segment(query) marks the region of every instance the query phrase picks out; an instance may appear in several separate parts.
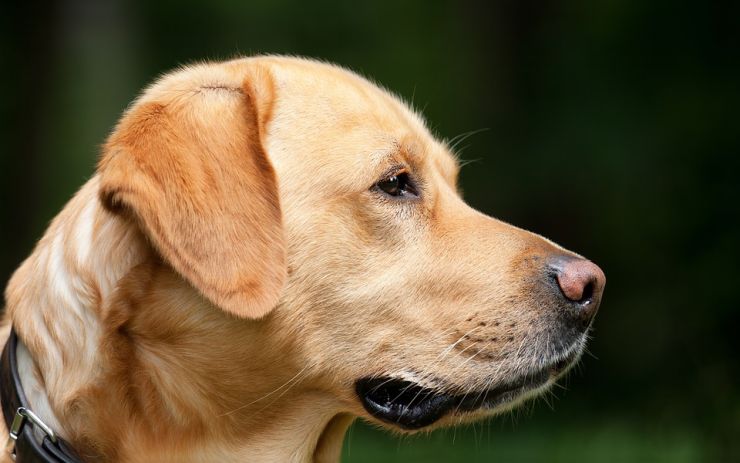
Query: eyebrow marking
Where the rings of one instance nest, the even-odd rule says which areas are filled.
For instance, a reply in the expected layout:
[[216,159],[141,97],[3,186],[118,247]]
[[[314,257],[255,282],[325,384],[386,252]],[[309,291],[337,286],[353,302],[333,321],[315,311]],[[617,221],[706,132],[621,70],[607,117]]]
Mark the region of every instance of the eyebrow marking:
[[380,178],[386,178],[392,175],[393,174],[399,174],[408,170],[404,164],[398,163],[394,163],[392,166],[385,170],[383,174],[381,174]]
[[418,165],[421,163],[422,159],[420,144],[417,139],[413,136],[408,136],[401,142],[397,142],[398,147],[401,154],[405,156],[410,164],[414,165]]

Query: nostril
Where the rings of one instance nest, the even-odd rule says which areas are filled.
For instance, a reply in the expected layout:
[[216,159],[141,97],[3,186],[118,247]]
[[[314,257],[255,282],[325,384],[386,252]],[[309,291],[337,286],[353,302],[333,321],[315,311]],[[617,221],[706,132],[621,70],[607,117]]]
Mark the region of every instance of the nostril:
[[580,304],[584,305],[592,302],[592,299],[594,291],[594,285],[593,281],[589,281],[584,288],[581,298],[577,302]]

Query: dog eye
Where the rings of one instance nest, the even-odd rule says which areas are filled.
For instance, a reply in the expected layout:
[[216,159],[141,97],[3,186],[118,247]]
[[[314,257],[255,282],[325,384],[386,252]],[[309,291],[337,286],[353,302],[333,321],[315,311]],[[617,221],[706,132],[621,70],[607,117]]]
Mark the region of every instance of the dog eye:
[[377,188],[389,195],[395,197],[402,197],[406,196],[417,197],[418,193],[411,182],[409,175],[405,172],[393,175],[382,180],[376,184]]

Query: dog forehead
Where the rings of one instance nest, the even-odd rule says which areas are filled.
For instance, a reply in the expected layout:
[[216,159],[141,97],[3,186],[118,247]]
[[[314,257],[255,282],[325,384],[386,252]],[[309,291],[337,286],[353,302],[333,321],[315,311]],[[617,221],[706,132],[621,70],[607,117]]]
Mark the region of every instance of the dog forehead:
[[293,127],[303,126],[318,131],[332,128],[340,132],[348,133],[355,129],[374,126],[384,133],[395,134],[398,138],[406,132],[427,132],[423,119],[408,107],[394,95],[355,73],[335,65],[310,60],[290,58],[274,58],[268,61],[274,81],[275,95],[273,119],[278,123],[287,122]]
[[357,179],[348,179],[353,183],[367,176],[369,171],[382,170],[382,165],[391,163],[429,167],[442,172],[445,177],[453,179],[457,176],[457,161],[447,148],[431,135],[422,117],[394,95],[355,73],[337,66],[305,59],[271,57],[266,59],[274,79],[275,99],[267,133],[268,154],[278,170],[289,170],[291,165],[304,171],[308,167],[312,172],[340,171]]

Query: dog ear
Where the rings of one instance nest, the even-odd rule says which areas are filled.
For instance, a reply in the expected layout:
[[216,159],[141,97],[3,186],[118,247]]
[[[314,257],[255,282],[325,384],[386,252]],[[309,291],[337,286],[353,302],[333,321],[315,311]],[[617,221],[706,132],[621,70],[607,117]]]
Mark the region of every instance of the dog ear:
[[247,77],[240,86],[203,85],[189,92],[150,91],[126,113],[105,145],[98,169],[100,180],[100,198],[109,211],[130,213],[164,259],[209,300],[227,312],[243,318],[257,318],[266,314],[277,304],[286,276],[286,257],[276,176],[262,144],[264,124],[272,104],[272,79],[263,72]]

